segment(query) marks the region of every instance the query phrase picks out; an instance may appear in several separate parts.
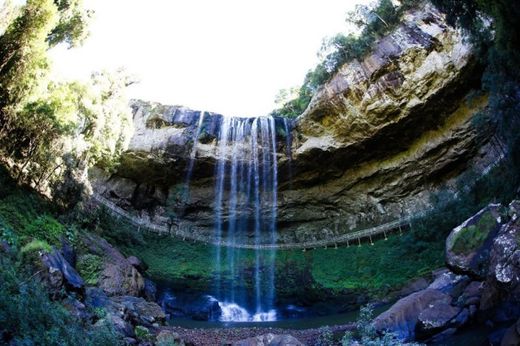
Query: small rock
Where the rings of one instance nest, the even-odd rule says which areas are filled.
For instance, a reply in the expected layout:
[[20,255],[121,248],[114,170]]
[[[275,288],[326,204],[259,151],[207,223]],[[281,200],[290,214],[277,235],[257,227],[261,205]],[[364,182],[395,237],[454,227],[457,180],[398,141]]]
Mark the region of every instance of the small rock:
[[184,346],[185,344],[178,334],[170,330],[161,330],[158,334],[156,338],[157,343],[161,343],[165,345],[173,345]]
[[141,324],[145,326],[152,327],[155,322],[161,324],[165,322],[166,316],[163,310],[157,303],[153,302],[149,302],[141,298],[130,296],[121,296],[119,297],[113,297],[111,300],[116,303],[123,305],[129,313],[131,319],[137,324]]
[[236,342],[231,345],[235,346],[303,346],[304,344],[294,337],[290,335],[275,335],[270,333],[268,334],[262,335],[250,338]]

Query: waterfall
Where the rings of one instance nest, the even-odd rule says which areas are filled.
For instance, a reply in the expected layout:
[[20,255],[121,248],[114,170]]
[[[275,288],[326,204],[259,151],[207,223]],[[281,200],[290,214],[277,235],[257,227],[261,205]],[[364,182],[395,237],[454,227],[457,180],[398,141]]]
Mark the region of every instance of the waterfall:
[[[260,250],[262,244],[276,242],[278,170],[277,161],[276,126],[274,117],[242,118],[223,117],[218,135],[217,152],[217,162],[215,172],[215,193],[214,210],[215,214],[214,239],[216,244],[230,244],[228,247],[216,246],[214,258],[214,295],[227,309],[222,318],[226,320],[256,320],[261,321],[277,319],[274,308],[275,292],[275,250]],[[242,258],[240,250],[233,246],[236,242],[243,241],[250,236],[254,236],[254,242],[257,246],[254,252],[254,272],[247,277],[241,269]],[[238,303],[245,304],[248,297],[255,312],[244,314],[243,309]],[[247,280],[251,281],[250,291],[245,293]]]
[[204,117],[205,112],[201,111],[199,114],[199,117],[193,140],[193,144],[186,173],[185,180],[183,197],[186,204],[189,200],[189,187],[194,167],[197,150],[197,145],[203,125]]

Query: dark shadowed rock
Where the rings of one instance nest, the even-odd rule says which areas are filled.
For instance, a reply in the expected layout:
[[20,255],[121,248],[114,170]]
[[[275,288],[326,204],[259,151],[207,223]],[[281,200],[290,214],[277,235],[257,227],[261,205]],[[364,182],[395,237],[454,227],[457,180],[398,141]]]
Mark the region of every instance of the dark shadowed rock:
[[76,267],[76,260],[77,258],[76,253],[73,247],[70,243],[70,242],[65,239],[62,239],[61,244],[61,253],[65,259],[71,266]]
[[410,295],[401,299],[386,311],[375,318],[374,323],[376,330],[381,331],[388,331],[394,333],[402,340],[414,340],[416,327],[420,314],[432,304],[450,303],[451,299],[449,295],[433,289],[426,289]]
[[146,300],[151,301],[155,301],[156,299],[157,292],[157,288],[155,284],[152,280],[145,278],[144,297]]
[[52,289],[57,289],[64,285],[68,288],[73,290],[80,291],[84,288],[84,281],[77,272],[65,259],[60,252],[56,250],[49,254],[45,252],[41,257],[41,262],[46,271],[46,276],[47,282]]
[[96,287],[88,287],[86,288],[85,299],[85,304],[90,307],[93,308],[98,308],[107,306],[110,302],[109,298],[108,297],[105,292],[101,289]]
[[222,311],[216,299],[210,296],[203,296],[196,300],[189,308],[189,315],[191,315],[193,319],[202,321],[217,320],[222,313]]
[[160,331],[157,335],[156,340],[158,344],[163,345],[171,345],[184,346],[185,344],[184,342],[179,335],[175,332],[170,330],[165,329]]
[[475,305],[479,305],[480,303],[481,296],[483,283],[479,281],[473,281],[467,286],[461,296],[461,300],[465,306]]
[[120,304],[125,307],[131,318],[136,324],[140,324],[149,327],[156,323],[162,324],[165,322],[166,316],[163,310],[157,303],[153,302],[149,302],[142,298],[135,297],[129,296],[121,296],[119,297],[112,297],[111,300],[116,303]]
[[455,328],[449,328],[433,336],[429,341],[430,341],[433,343],[438,343],[443,341],[447,339],[456,333],[457,329]]
[[489,258],[493,240],[501,226],[503,219],[500,213],[502,208],[500,204],[491,204],[486,207],[457,227],[451,232],[446,241],[446,263],[451,270],[457,273],[467,274],[481,279],[486,276],[489,265]]
[[236,342],[231,345],[235,346],[303,346],[304,344],[294,337],[290,335],[283,335],[265,334]]
[[480,302],[480,310],[484,312],[497,322],[506,321],[512,321],[520,318],[520,246],[519,242],[520,236],[520,219],[516,218],[502,227],[498,235],[494,240],[490,257],[490,261],[488,275],[482,287],[482,294]]
[[508,328],[503,337],[500,346],[515,346],[520,345],[520,320],[518,320],[518,321],[509,328]]
[[403,297],[411,294],[412,293],[425,289],[428,287],[428,281],[424,278],[421,278],[414,280],[406,285],[397,293],[398,297]]

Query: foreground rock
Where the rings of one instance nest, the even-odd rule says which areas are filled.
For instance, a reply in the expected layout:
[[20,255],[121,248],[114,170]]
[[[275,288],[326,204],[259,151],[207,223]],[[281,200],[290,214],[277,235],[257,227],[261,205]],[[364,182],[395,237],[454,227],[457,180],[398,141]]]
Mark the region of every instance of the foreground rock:
[[490,255],[488,274],[483,284],[480,309],[488,315],[495,322],[502,322],[515,320],[520,317],[520,220],[518,217],[520,210],[518,201],[514,201],[509,206],[510,213],[512,214],[512,220],[501,228],[496,238],[494,239]]
[[236,342],[231,345],[236,346],[302,346],[305,345],[294,337],[290,335],[283,335],[265,334]]
[[483,209],[456,228],[451,232],[446,241],[446,260],[447,264],[453,271],[470,275],[481,279],[485,277],[488,269],[490,252],[493,240],[500,228],[502,219],[501,214],[502,205],[498,204],[491,204]]
[[453,230],[446,241],[446,261],[449,267],[459,274],[447,270],[441,271],[427,289],[414,293],[400,300],[389,309],[374,320],[374,325],[378,331],[389,331],[395,333],[402,340],[420,340],[439,341],[455,333],[458,329],[471,323],[485,323],[488,327],[499,326],[510,323],[511,327],[502,333],[498,332],[492,334],[493,345],[502,340],[502,345],[517,345],[520,339],[520,330],[518,322],[520,315],[520,218],[520,203],[514,200],[509,206],[509,213],[503,213],[499,205],[490,205],[482,210]]
[[396,334],[400,339],[408,341],[415,339],[416,327],[419,321],[420,314],[431,306],[446,304],[451,302],[450,296],[437,290],[429,289],[425,289],[401,299],[389,309],[377,317],[374,321],[374,325],[376,329],[381,331],[385,330]]
[[44,281],[53,294],[58,294],[62,288],[68,289],[77,292],[82,293],[85,285],[84,281],[80,276],[75,269],[63,256],[60,251],[55,250],[51,253],[43,253],[41,257],[41,265],[43,268],[43,274]]
[[83,237],[82,241],[91,253],[95,254],[103,259],[103,268],[100,274],[98,286],[104,290],[109,296],[121,296],[125,295],[134,296],[140,296],[144,293],[145,283],[144,278],[134,265],[137,259],[132,259],[133,263],[127,259],[115,248],[104,239],[91,234],[88,234]]

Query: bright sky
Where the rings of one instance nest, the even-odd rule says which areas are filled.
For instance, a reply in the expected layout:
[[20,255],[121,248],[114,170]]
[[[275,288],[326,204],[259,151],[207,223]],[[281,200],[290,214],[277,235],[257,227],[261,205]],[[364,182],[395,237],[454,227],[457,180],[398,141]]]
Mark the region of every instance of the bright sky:
[[87,78],[93,70],[126,68],[129,73],[138,77],[140,83],[130,88],[130,97],[171,104],[185,105],[191,108],[218,112],[228,115],[254,116],[266,114],[275,108],[274,97],[280,89],[300,85],[308,69],[314,67],[318,61],[316,55],[323,38],[346,30],[345,14],[358,3],[367,3],[367,0],[219,0],[146,0],[84,0],[85,6],[96,11],[91,27],[91,35],[82,48],[68,50],[63,47],[55,48],[51,53],[57,74],[69,78]]

